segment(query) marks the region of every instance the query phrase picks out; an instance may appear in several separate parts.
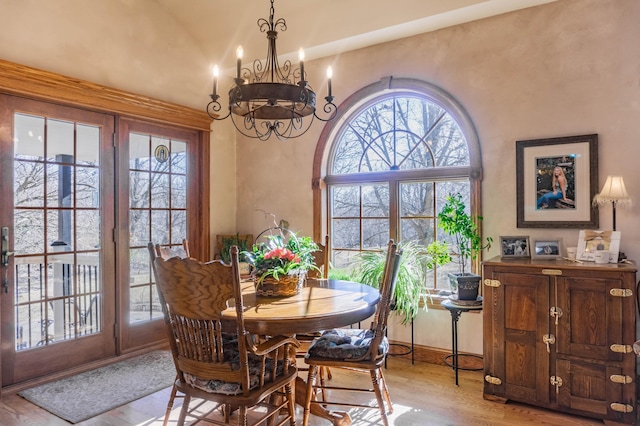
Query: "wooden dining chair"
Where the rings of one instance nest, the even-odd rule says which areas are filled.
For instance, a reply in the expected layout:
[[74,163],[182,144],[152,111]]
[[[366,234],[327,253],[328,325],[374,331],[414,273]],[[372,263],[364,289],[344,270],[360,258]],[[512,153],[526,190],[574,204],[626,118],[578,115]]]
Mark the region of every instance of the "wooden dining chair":
[[[327,279],[329,271],[330,263],[329,259],[330,257],[329,235],[325,235],[324,244],[316,242],[319,248],[319,250],[313,253],[314,262],[320,270],[310,270],[308,274],[308,278],[312,278]],[[296,353],[296,359],[303,359],[306,354],[309,347],[313,341],[321,335],[321,331],[320,331],[301,334],[297,334],[296,337],[300,344],[300,345]],[[321,367],[319,373],[319,377],[321,381],[324,381],[325,375],[329,380],[333,377],[329,368]],[[308,368],[300,366],[298,367],[299,373],[308,371]]]
[[176,256],[183,258],[191,257],[190,253],[188,240],[184,239],[182,241],[182,248],[176,247],[169,247],[151,243],[156,255],[165,259]]
[[[295,407],[293,384],[298,372],[291,356],[297,345],[295,338],[287,336],[275,336],[259,343],[245,330],[243,313],[244,309],[238,264],[238,249],[234,246],[231,251],[231,266],[218,261],[203,263],[195,259],[175,257],[164,259],[151,250],[158,292],[163,308],[171,350],[177,372],[176,389],[185,396],[178,422],[182,426],[188,415],[202,421],[220,424],[230,424],[231,413],[237,409],[237,425],[246,425],[249,409],[259,407],[252,419],[257,424],[277,418],[279,425],[286,424],[295,425]],[[222,332],[222,314],[231,299],[235,304],[235,333]],[[203,414],[194,413],[202,404],[190,409],[192,397],[213,402],[215,407]],[[212,416],[223,417],[215,421]],[[165,422],[170,413],[168,409]]]
[[[154,258],[160,257],[166,260],[172,257],[178,256],[176,257],[186,258],[190,257],[190,253],[188,241],[189,240],[183,239],[182,244],[182,248],[174,248],[164,247],[159,244],[155,244],[151,242],[148,243],[148,250],[150,255],[152,270],[155,276]],[[167,426],[169,417],[176,399],[178,396],[178,391],[174,381],[167,407],[163,426]],[[160,294],[159,296],[165,320],[168,318],[165,312],[165,305]],[[165,325],[170,326],[170,323]]]
[[319,248],[319,250],[313,253],[314,261],[315,265],[320,269],[320,271],[314,270],[310,270],[308,274],[308,278],[318,278],[327,279],[330,265],[329,258],[330,257],[329,236],[325,235],[324,244],[316,242]]
[[[368,408],[379,408],[383,425],[388,426],[387,412],[392,413],[393,409],[382,367],[388,353],[389,345],[386,335],[387,323],[401,256],[401,252],[394,241],[389,240],[383,276],[380,286],[381,297],[371,326],[367,329],[359,329],[345,328],[326,330],[310,346],[304,360],[309,366],[303,425],[307,425],[312,404],[327,406],[348,406]],[[330,386],[317,382],[318,370],[322,367],[338,367],[369,374],[373,385],[373,389],[366,388]],[[343,402],[339,396],[339,391],[350,392],[374,392],[377,400],[377,407],[364,404]],[[318,393],[318,390],[330,390],[330,400]]]

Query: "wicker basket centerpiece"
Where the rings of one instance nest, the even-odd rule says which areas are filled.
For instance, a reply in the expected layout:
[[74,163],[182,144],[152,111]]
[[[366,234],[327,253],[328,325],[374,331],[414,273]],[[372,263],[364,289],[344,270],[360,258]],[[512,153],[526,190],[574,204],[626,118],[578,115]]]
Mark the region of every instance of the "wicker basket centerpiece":
[[[318,269],[314,262],[313,252],[318,250],[318,245],[309,237],[300,237],[288,230],[279,227],[269,229],[258,236],[252,250],[244,254],[253,268],[252,276],[256,289],[256,293],[260,296],[291,296],[299,293],[304,284],[307,272],[311,269]],[[262,236],[267,231],[268,235]]]
[[292,296],[299,293],[304,284],[306,273],[294,273],[296,274],[280,275],[277,279],[273,276],[266,276],[261,282],[257,276],[253,278],[256,290],[256,294],[260,296],[271,296],[275,297],[282,296]]

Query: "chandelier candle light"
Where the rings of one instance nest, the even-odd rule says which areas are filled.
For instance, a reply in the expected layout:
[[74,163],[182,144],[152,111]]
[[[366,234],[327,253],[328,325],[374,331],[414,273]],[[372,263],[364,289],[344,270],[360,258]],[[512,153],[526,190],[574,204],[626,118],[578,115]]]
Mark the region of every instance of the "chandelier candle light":
[[[221,108],[219,101],[218,87],[219,71],[217,64],[213,69],[213,91],[206,109],[209,116],[215,120],[223,120],[230,117],[236,129],[245,136],[266,141],[274,134],[279,140],[294,139],[306,133],[315,118],[325,122],[332,120],[337,114],[337,108],[333,101],[331,85],[332,71],[331,67],[327,68],[328,90],[323,109],[325,118],[318,116],[316,112],[316,95],[306,80],[304,65],[305,56],[302,47],[299,51],[299,68],[294,70],[290,60],[286,60],[281,68],[279,64],[276,50],[277,28],[286,31],[286,22],[282,17],[274,21],[274,0],[271,0],[269,21],[261,17],[257,22],[261,32],[266,32],[268,41],[268,50],[265,64],[257,59],[253,62],[253,69],[242,68],[243,49],[240,45],[237,49],[236,77],[229,93],[228,114],[223,117],[217,116]],[[300,79],[295,83],[296,78]]]

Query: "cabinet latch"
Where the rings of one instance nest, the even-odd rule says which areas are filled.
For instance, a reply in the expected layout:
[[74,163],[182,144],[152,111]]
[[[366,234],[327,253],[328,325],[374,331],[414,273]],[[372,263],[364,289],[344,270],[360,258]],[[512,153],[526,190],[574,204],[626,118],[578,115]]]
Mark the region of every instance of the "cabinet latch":
[[617,403],[611,403],[610,406],[613,411],[625,413],[630,413],[634,411],[634,410],[633,406],[629,404]]
[[551,376],[550,379],[550,384],[553,386],[555,386],[556,394],[560,393],[559,392],[559,389],[563,384],[562,378],[557,376]]
[[611,374],[610,379],[613,383],[624,384],[629,384],[633,382],[633,378],[629,376],[625,375],[612,375]]
[[610,347],[611,351],[617,353],[622,353],[624,354],[633,352],[633,349],[631,345],[616,344],[612,344]]
[[610,294],[615,297],[629,297],[633,295],[633,290],[630,289],[614,288],[610,290]]
[[500,385],[502,384],[502,380],[500,378],[491,376],[490,375],[486,375],[484,378],[484,380],[488,383],[495,385]]
[[495,288],[500,287],[501,283],[499,280],[489,279],[485,279],[484,282],[485,286],[489,287],[493,287]]
[[545,334],[543,337],[543,343],[547,344],[546,345],[547,351],[549,353],[551,352],[550,347],[550,345],[555,344],[556,340],[554,335],[550,334]]
[[550,310],[550,316],[555,318],[555,325],[558,325],[558,320],[561,316],[562,318],[563,313],[562,309],[559,307],[551,307]]

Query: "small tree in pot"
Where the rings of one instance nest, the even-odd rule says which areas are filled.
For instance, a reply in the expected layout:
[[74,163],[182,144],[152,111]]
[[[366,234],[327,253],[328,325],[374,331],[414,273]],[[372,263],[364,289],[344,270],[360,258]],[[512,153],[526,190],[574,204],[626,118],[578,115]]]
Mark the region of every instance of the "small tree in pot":
[[[469,260],[475,259],[484,248],[490,248],[493,241],[489,236],[484,243],[479,233],[476,222],[466,211],[466,206],[461,193],[447,195],[445,204],[437,216],[438,227],[453,238],[451,253],[455,254],[456,261],[461,268],[458,274],[449,274],[451,288],[453,293],[457,293],[460,300],[477,300],[479,285],[481,276],[465,271],[465,267]],[[428,251],[433,252],[441,249],[442,243],[437,242],[430,245]],[[454,258],[447,254],[449,262]],[[478,216],[477,221],[482,220],[482,216]]]

